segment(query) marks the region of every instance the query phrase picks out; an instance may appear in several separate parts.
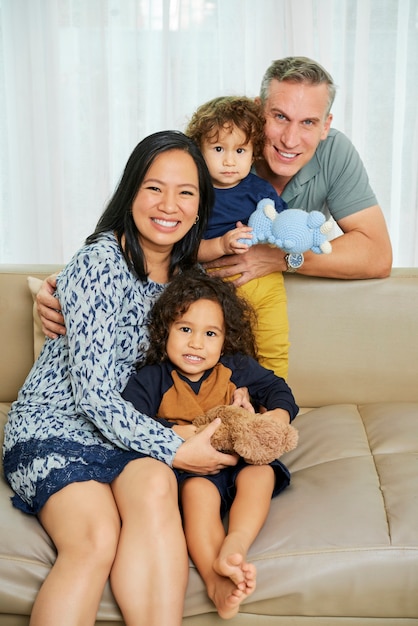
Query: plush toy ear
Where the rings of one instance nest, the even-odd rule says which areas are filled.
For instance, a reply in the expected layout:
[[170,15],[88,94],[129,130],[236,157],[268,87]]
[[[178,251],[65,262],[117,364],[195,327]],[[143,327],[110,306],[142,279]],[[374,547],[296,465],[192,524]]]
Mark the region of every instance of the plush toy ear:
[[274,206],[274,203],[266,203],[263,208],[264,213],[266,217],[272,221],[275,219],[278,214]]
[[195,417],[192,423],[197,428],[197,432],[200,432],[205,426],[215,419],[205,414]]

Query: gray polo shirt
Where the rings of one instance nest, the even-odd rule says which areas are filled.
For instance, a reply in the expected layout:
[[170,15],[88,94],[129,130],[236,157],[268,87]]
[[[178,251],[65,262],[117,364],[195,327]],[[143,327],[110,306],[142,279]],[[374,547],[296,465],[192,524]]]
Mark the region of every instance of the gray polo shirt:
[[313,158],[287,184],[281,196],[288,204],[289,208],[301,208],[307,211],[317,210],[323,212],[328,218],[330,214],[336,221],[371,206],[378,204],[376,197],[370,186],[367,173],[358,153],[351,142],[344,134],[337,130],[331,129],[326,139],[321,141]]

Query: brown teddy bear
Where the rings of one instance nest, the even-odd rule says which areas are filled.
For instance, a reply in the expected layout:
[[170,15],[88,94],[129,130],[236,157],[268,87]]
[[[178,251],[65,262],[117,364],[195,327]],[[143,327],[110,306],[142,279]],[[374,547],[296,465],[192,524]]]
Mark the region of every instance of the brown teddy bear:
[[218,450],[225,452],[235,452],[249,464],[260,465],[267,464],[278,458],[284,453],[296,448],[298,440],[298,432],[293,426],[284,424],[275,418],[252,413],[240,407],[229,405],[220,405],[195,418],[192,423],[198,427],[198,432],[217,417],[221,417],[222,423],[211,438],[212,445]]

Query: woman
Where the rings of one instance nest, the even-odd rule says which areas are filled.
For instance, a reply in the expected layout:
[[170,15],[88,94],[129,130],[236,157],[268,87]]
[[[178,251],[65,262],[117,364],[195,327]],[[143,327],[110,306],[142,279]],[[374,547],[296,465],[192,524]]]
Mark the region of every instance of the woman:
[[4,457],[5,474],[15,492],[14,505],[37,516],[57,548],[57,558],[36,599],[31,616],[31,626],[93,625],[105,583],[109,575],[113,593],[128,626],[180,626],[188,572],[187,552],[178,507],[176,479],[171,467],[211,474],[236,463],[235,457],[216,452],[209,443],[217,424],[196,436],[192,426],[179,426],[169,430],[137,411],[119,395],[147,345],[147,312],[173,275],[195,263],[198,246],[213,200],[211,180],[200,152],[181,132],[169,131],[153,134],[139,143],[130,157],[119,184],[94,232],[58,277],[57,290],[66,322],[66,335],[47,342],[11,409],[5,432]]

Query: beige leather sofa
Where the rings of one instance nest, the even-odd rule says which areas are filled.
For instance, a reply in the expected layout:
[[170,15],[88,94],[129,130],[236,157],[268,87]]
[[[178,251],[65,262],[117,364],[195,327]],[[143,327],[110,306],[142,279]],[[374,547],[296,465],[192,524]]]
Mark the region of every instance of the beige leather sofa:
[[[299,404],[305,408],[294,422],[300,433],[299,447],[284,457],[293,475],[291,486],[272,503],[268,519],[249,554],[258,568],[258,587],[230,626],[322,626],[345,625],[404,626],[418,623],[418,269],[395,269],[388,280],[344,281],[287,276],[291,340],[289,381]],[[36,520],[12,508],[9,499],[11,491],[0,477],[0,626],[28,625],[33,600],[54,559],[54,547]],[[0,400],[2,424],[33,359],[32,302],[25,277],[50,272],[52,268],[27,267],[0,267]],[[191,564],[183,626],[206,626],[224,623],[215,614],[199,577]],[[108,586],[104,593],[97,624],[102,626],[123,623]]]

